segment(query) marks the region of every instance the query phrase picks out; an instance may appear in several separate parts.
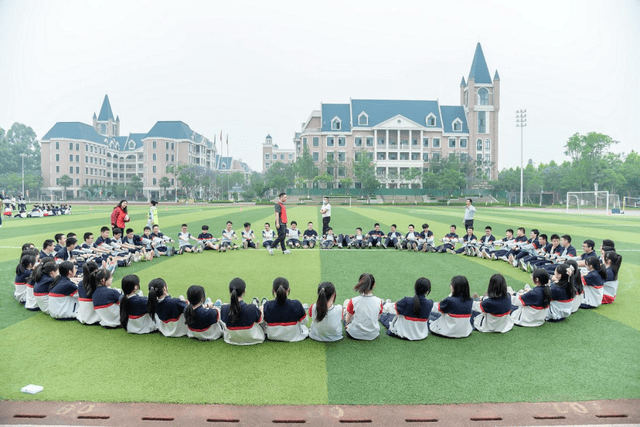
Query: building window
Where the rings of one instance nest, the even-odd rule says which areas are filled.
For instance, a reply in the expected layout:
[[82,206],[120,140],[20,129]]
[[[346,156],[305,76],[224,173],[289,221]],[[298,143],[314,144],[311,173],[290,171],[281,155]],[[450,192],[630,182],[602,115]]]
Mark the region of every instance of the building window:
[[153,178],[152,181],[154,186],[157,185],[157,178]]
[[354,144],[357,147],[362,147],[362,137],[355,137]]
[[427,138],[423,138],[423,147],[427,147],[428,149],[429,145],[429,139]]
[[489,97],[488,90],[485,88],[480,88],[478,91],[478,99],[477,104],[480,105],[489,105]]
[[455,148],[456,146],[456,139],[454,138],[449,138],[449,143],[448,147],[451,148]]
[[266,153],[268,154],[265,154],[265,159],[268,160],[270,159],[270,154]]
[[75,148],[76,146],[76,151],[80,151],[79,143],[76,143]]
[[171,162],[174,162],[175,161],[175,157],[172,153],[171,158]]
[[154,174],[155,173],[157,172],[157,167],[154,165],[152,169]]
[[56,173],[59,173],[60,171],[60,167],[58,166],[56,166]]
[[432,143],[433,141],[432,147],[435,148],[440,148],[440,139],[438,138],[433,138]]
[[59,150],[59,141],[56,141],[55,144],[56,150]]
[[429,160],[429,153],[423,153],[423,160],[424,162],[428,162]]
[[462,162],[466,162],[467,160],[467,153],[460,153],[460,161]]
[[76,174],[80,174],[80,167],[77,166],[76,169]]
[[460,148],[464,148],[464,149],[468,148],[467,143],[467,139],[465,138],[461,138],[460,141]]
[[411,160],[420,160],[420,153],[414,152],[416,153],[411,153]]
[[269,168],[270,164],[270,162],[266,162],[265,165],[266,168]]
[[432,153],[432,161],[434,162],[438,162],[440,160],[441,154],[438,152],[434,152],[436,153]]
[[70,144],[69,142],[69,147],[70,145],[69,149],[70,151],[73,150],[74,146],[75,145],[71,142]]
[[290,153],[288,154],[288,158],[290,161],[293,160],[293,155],[294,154]]
[[303,144],[303,146],[307,146],[307,138],[305,137],[306,138],[302,138]]
[[169,148],[169,141],[166,141],[165,144],[165,149],[168,150]]
[[478,133],[486,133],[486,112],[484,111],[479,111],[478,114]]
[[477,155],[477,160],[478,162],[482,162],[482,155],[483,154],[479,153]]
[[436,118],[434,114],[432,113],[431,113],[427,116],[426,120],[427,126],[435,126],[436,124]]
[[386,160],[386,153],[384,152],[378,152],[377,155],[377,160]]
[[285,160],[285,154],[281,154],[280,157],[281,160]]
[[334,153],[332,152],[327,152],[326,155],[326,159],[329,163],[330,162],[334,161]]
[[314,162],[318,162],[319,160],[319,153],[317,152],[313,152],[312,154],[312,158]]
[[331,124],[331,129],[334,130],[341,130],[341,123],[340,119],[336,117],[337,118],[332,119]]
[[345,137],[338,137],[338,146],[340,147],[344,147],[346,144]]
[[335,145],[334,141],[334,137],[327,137],[326,142],[326,146],[329,147],[333,147]]
[[367,126],[368,124],[368,115],[367,117],[366,113],[363,112],[359,115],[358,120],[358,124],[362,126]]
[[401,152],[400,155],[400,160],[409,160],[409,153],[407,152]]
[[491,143],[490,139],[486,139],[485,142],[485,151],[490,151],[491,147]]
[[152,144],[152,148],[154,149],[158,148],[157,147],[156,141],[153,141]]
[[483,146],[482,141],[482,139],[477,139],[476,144],[476,150],[478,151],[482,151]]
[[408,148],[408,140],[406,139],[402,139],[401,142],[401,148]]
[[165,161],[167,161],[168,163],[169,159],[169,155],[167,152],[165,155]]
[[59,162],[59,154],[56,154],[56,161]]
[[458,119],[456,119],[453,123],[453,131],[461,131],[462,129],[462,124],[460,120]]
[[385,139],[383,138],[379,138],[378,141],[378,146],[380,147],[384,147],[385,145]]
[[85,175],[89,175],[89,168],[87,167],[85,167]]
[[491,161],[491,157],[489,153],[486,153],[484,157],[485,162],[489,163]]
[[391,160],[397,160],[398,156],[396,152],[391,152],[389,153],[388,154],[388,159]]
[[312,141],[313,147],[318,147],[319,145],[319,137],[313,137]]
[[372,137],[367,137],[366,140],[366,146],[369,147],[373,147],[374,143],[374,138]]
[[56,185],[59,185],[59,178],[56,178]]
[[70,166],[69,171],[70,174],[73,174],[73,168],[74,167]]
[[412,139],[412,147],[418,147],[418,139]]
[[154,161],[158,160],[157,159],[156,153],[153,153],[152,156],[152,160]]

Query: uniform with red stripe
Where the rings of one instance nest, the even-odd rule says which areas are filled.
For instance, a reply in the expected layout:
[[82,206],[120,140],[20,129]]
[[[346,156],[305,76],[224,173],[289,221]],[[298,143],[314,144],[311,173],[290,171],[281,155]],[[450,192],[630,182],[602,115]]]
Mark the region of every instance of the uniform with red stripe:
[[510,315],[511,311],[511,299],[507,294],[502,298],[483,298],[482,301],[475,301],[473,304],[473,310],[480,313],[475,317],[473,325],[479,332],[491,332],[504,333],[509,331],[513,328],[514,322]]
[[267,339],[277,341],[283,341],[292,342],[304,340],[309,335],[309,331],[304,323],[307,317],[304,309],[301,303],[297,300],[286,299],[283,305],[280,305],[277,300],[267,301],[263,307],[265,330]]
[[431,332],[441,335],[456,338],[466,337],[471,334],[473,329],[471,325],[470,319],[472,311],[473,300],[470,298],[466,300],[461,296],[450,296],[435,304],[433,310],[436,310],[442,315],[430,324],[430,328]]
[[59,319],[76,319],[76,316],[78,308],[78,288],[76,284],[71,281],[68,277],[62,276],[57,284],[49,292],[49,310],[51,317]]
[[111,328],[115,328],[120,326],[120,310],[119,305],[122,294],[120,292],[107,286],[98,286],[92,294],[92,298],[94,309],[100,319],[100,325]]
[[188,324],[188,330],[187,335],[191,338],[196,338],[202,340],[214,340],[220,338],[222,335],[222,329],[219,321],[220,317],[218,310],[214,309],[209,309],[199,305],[194,311],[196,319],[194,322]]
[[418,314],[414,313],[413,309],[414,301],[414,297],[406,297],[396,302],[394,307],[397,314],[394,319],[390,322],[388,332],[399,337],[409,340],[421,340],[427,338],[429,331],[428,321],[429,315],[433,308],[433,301],[428,299],[423,295],[418,295],[420,302],[420,310]]
[[265,336],[264,330],[260,325],[262,318],[260,310],[254,304],[247,304],[243,301],[239,301],[240,311],[238,319],[233,323],[229,313],[230,305],[226,304],[221,307],[220,319],[225,324],[224,333],[224,341],[230,344],[241,345],[250,345],[264,342]]
[[549,311],[549,307],[544,305],[544,285],[542,286],[536,286],[527,292],[517,294],[512,297],[512,305],[518,307],[512,311],[511,316],[515,324],[521,326],[534,327],[542,325],[544,323]]
[[173,298],[169,295],[163,296],[165,297],[158,298],[156,312],[155,320],[157,328],[165,337],[178,337],[187,335],[188,328],[184,320],[184,310],[188,303],[177,298]]
[[128,310],[127,332],[135,334],[145,334],[157,330],[157,325],[151,318],[148,313],[148,298],[137,294],[127,298]]

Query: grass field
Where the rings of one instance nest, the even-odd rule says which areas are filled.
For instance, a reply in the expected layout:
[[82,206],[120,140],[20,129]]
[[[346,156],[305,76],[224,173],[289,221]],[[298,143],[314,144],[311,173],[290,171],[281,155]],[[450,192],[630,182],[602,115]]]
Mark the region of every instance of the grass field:
[[[111,207],[74,206],[74,216],[5,221],[0,231],[0,274],[5,284],[0,290],[0,399],[22,400],[218,403],[259,405],[268,404],[401,404],[563,401],[640,398],[640,321],[638,281],[640,274],[640,222],[637,217],[611,216],[569,216],[563,213],[477,207],[476,229],[492,224],[496,236],[502,237],[506,228],[538,228],[544,233],[569,233],[578,249],[584,239],[593,238],[599,247],[602,238],[612,238],[623,257],[618,298],[614,304],[575,313],[567,321],[534,328],[516,328],[504,335],[473,333],[469,338],[456,340],[432,336],[421,342],[407,342],[384,335],[369,343],[345,339],[332,345],[306,340],[297,344],[269,342],[249,347],[233,347],[221,341],[200,342],[186,338],[167,339],[158,334],[132,336],[123,331],[59,321],[44,314],[29,312],[13,299],[13,279],[21,245],[26,241],[38,245],[58,232],[95,232],[108,223]],[[447,254],[430,254],[377,250],[296,250],[291,256],[269,256],[265,250],[194,254],[159,259],[116,270],[114,287],[125,274],[137,273],[143,284],[156,277],[164,277],[173,296],[184,294],[191,284],[202,284],[211,298],[228,301],[227,283],[235,276],[247,281],[247,298],[270,296],[271,280],[280,275],[290,279],[291,297],[312,304],[318,282],[328,280],[336,284],[339,302],[354,295],[353,287],[362,271],[373,273],[377,281],[375,295],[394,300],[411,295],[416,277],[427,276],[433,283],[431,297],[435,302],[448,295],[450,278],[458,273],[468,276],[472,292],[484,293],[490,276],[499,271],[515,290],[524,287],[529,275],[504,263]],[[386,231],[393,222],[403,233],[409,223],[429,223],[437,238],[444,236],[450,223],[461,224],[462,208],[430,207],[333,207],[332,225],[336,232],[351,232],[359,225],[367,232],[378,221]],[[172,206],[160,211],[161,230],[175,238],[182,222],[190,223],[190,232],[197,235],[202,224],[209,224],[214,235],[219,235],[227,220],[232,220],[239,235],[242,222],[249,221],[258,233],[265,221],[273,222],[272,206]],[[303,226],[310,220],[321,227],[318,207],[290,207],[288,216]],[[145,223],[145,207],[130,206],[133,228],[140,231]],[[44,385],[44,391],[33,396],[20,393],[20,388],[28,384]]]

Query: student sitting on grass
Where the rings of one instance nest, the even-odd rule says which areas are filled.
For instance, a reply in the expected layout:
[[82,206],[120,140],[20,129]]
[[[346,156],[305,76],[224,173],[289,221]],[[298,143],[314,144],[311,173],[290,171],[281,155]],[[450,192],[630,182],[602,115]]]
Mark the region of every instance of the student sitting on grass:
[[120,310],[119,305],[122,294],[117,290],[111,288],[113,278],[110,271],[105,269],[99,269],[90,274],[90,285],[91,293],[94,309],[100,318],[100,325],[107,328],[115,328],[120,327]]
[[27,280],[31,275],[36,263],[36,256],[24,252],[16,269],[16,275],[14,279],[14,298],[19,302],[23,303],[26,301],[27,293]]
[[333,230],[330,226],[327,230],[327,233],[323,240],[321,244],[322,249],[330,249],[334,247],[336,243],[335,236],[333,233]]
[[154,320],[159,331],[166,337],[179,337],[187,335],[188,328],[184,320],[184,311],[187,305],[182,296],[178,298],[173,298],[169,295],[166,282],[161,278],[157,278],[150,281],[149,285],[148,304],[148,312],[152,320]]
[[291,221],[290,227],[287,231],[287,239],[286,243],[288,247],[293,248],[301,248],[300,236],[301,237],[300,231],[297,227],[297,221]]
[[552,298],[549,280],[549,275],[546,270],[540,269],[535,269],[531,276],[534,286],[533,290],[527,284],[525,289],[512,294],[512,311],[511,315],[516,325],[528,327],[535,327],[540,326],[544,323],[549,311],[549,306]]
[[78,285],[78,309],[76,317],[80,323],[92,325],[100,322],[100,318],[96,312],[93,305],[91,284],[91,274],[95,271],[99,269],[99,267],[97,263],[93,261],[87,261],[83,267],[83,276],[82,280]]
[[309,337],[315,341],[328,342],[338,341],[343,338],[342,311],[342,306],[338,304],[334,304],[337,296],[335,286],[330,282],[321,282],[318,287],[318,298],[315,304],[312,304],[309,310],[309,316],[311,320],[309,331]]
[[72,280],[76,274],[76,266],[69,261],[65,261],[59,264],[59,274],[50,285],[49,292],[49,312],[52,317],[58,319],[76,319],[78,307],[78,287]]
[[289,281],[281,276],[273,280],[272,290],[275,300],[268,301],[262,306],[263,318],[263,322],[267,339],[275,341],[279,341],[294,342],[304,340],[309,335],[309,331],[306,325],[306,313],[302,304],[297,300],[287,299],[290,292]]
[[465,276],[454,276],[450,282],[451,295],[438,303],[434,304],[430,318],[430,323],[429,327],[432,333],[453,338],[460,338],[469,336],[473,330],[470,320],[472,312],[473,301],[470,294],[468,281]]
[[379,317],[383,309],[383,301],[372,294],[373,289],[375,286],[375,280],[374,276],[368,273],[363,273],[354,288],[360,295],[344,301],[344,310],[345,328],[348,337],[359,340],[372,340],[378,337],[380,330],[379,321]]
[[174,246],[166,246],[166,243],[174,242],[174,240],[160,232],[158,225],[154,224],[150,236],[154,244],[154,248],[159,252],[168,256],[169,257],[173,256],[176,252]]
[[209,231],[209,225],[203,225],[201,231],[202,231],[198,236],[198,240],[201,246],[205,250],[219,250],[219,244],[217,243],[218,239],[213,236]]
[[235,232],[232,228],[233,223],[231,221],[227,221],[226,228],[222,230],[222,235],[220,247],[218,252],[225,252],[228,250],[238,249],[238,246],[231,240],[238,240],[237,236]]
[[350,248],[363,249],[366,247],[366,240],[361,227],[357,227],[354,235],[350,235],[349,238],[347,248],[350,249]]
[[195,237],[188,232],[188,228],[187,224],[181,224],[181,232],[178,233],[179,243],[178,255],[182,255],[185,252],[194,253],[198,253],[202,252],[202,249],[198,247],[194,248],[190,243],[190,240],[199,241]]
[[570,280],[572,284],[574,291],[574,295],[571,313],[575,313],[579,310],[580,306],[584,300],[584,287],[580,270],[575,260],[568,260],[564,263],[569,267],[572,267],[569,281]]
[[49,314],[49,288],[54,279],[58,274],[58,265],[50,258],[36,268],[33,273],[34,285],[34,295],[39,309],[44,313]]
[[602,304],[604,292],[604,284],[606,277],[606,270],[605,266],[601,264],[598,258],[594,256],[586,259],[585,262],[588,272],[586,276],[583,276],[584,290],[584,301],[580,306],[580,308],[587,309],[596,308]]
[[487,292],[484,296],[476,300],[474,294],[473,311],[471,321],[475,329],[481,332],[487,333],[492,332],[501,333],[505,333],[509,331],[513,328],[514,322],[510,315],[511,311],[511,299],[507,289],[507,283],[503,275],[499,274],[494,274],[490,279]]
[[603,304],[609,304],[614,302],[616,297],[618,286],[618,273],[622,260],[622,256],[617,254],[615,251],[606,251],[604,257],[604,263],[606,267],[606,271],[607,275],[606,280],[603,285]]
[[148,314],[148,298],[143,296],[140,290],[140,278],[136,275],[126,275],[121,282],[121,286],[123,295],[120,304],[120,324],[128,333],[137,334],[144,334],[153,332],[158,329],[155,323]]
[[447,252],[451,254],[460,254],[464,252],[468,255],[471,256],[472,253],[471,250],[477,243],[477,238],[474,234],[474,229],[472,226],[467,229],[467,233],[462,238],[463,243],[462,247],[456,250],[448,249]]
[[261,312],[257,305],[251,304],[246,304],[243,300],[246,289],[246,283],[241,278],[233,278],[229,284],[230,300],[230,304],[224,304],[221,308],[220,318],[224,325],[224,339],[226,343],[237,345],[249,345],[262,343],[266,337],[263,329],[260,325],[262,318]]
[[222,330],[220,321],[220,314],[211,302],[205,304],[206,297],[204,287],[197,285],[191,285],[187,291],[187,299],[189,303],[184,311],[184,318],[188,328],[187,335],[191,338],[195,338],[202,341],[215,340],[222,336]]
[[34,293],[34,287],[36,283],[34,277],[34,272],[37,267],[41,262],[39,259],[39,252],[36,248],[29,250],[22,251],[25,255],[29,253],[35,257],[35,263],[32,270],[31,275],[27,276],[26,281],[25,309],[32,311],[39,311],[38,305]]
[[276,235],[275,231],[270,228],[270,222],[269,224],[268,222],[264,224],[264,230],[262,231],[263,243],[263,247],[268,250],[271,248],[276,237]]
[[241,233],[242,240],[243,244],[243,248],[246,249],[250,248],[257,249],[259,248],[259,243],[256,239],[253,231],[249,222],[244,222],[244,228]]
[[431,252],[435,250],[434,241],[434,237],[433,232],[429,229],[429,225],[426,223],[422,224],[423,231],[419,234],[418,243],[418,250],[424,252],[430,251]]
[[552,278],[551,293],[551,300],[548,314],[546,320],[554,322],[561,321],[567,318],[572,312],[573,304],[573,300],[575,296],[575,290],[573,286],[572,277],[575,267],[566,263],[558,265]]
[[417,279],[414,285],[415,296],[411,297],[406,297],[394,303],[387,303],[384,307],[384,312],[380,317],[380,321],[387,329],[387,335],[402,338],[413,341],[427,338],[429,332],[428,319],[433,307],[433,301],[426,298],[431,289],[431,284],[428,278],[421,277]]
[[401,245],[400,249],[412,250],[416,252],[418,251],[418,243],[419,233],[415,232],[414,224],[409,224],[407,233],[404,237],[404,240]]
[[455,250],[455,244],[459,241],[459,237],[456,233],[456,226],[451,224],[449,233],[444,236],[441,240],[444,244],[435,248],[435,252],[442,253],[446,252],[448,250]]
[[309,222],[308,225],[308,229],[304,231],[303,238],[303,248],[305,249],[310,248],[308,249],[312,249],[315,247],[316,241],[318,237],[318,233],[313,229],[313,222]]
[[383,248],[386,249],[389,247],[399,249],[399,243],[402,238],[402,234],[397,231],[397,225],[393,223],[390,227],[390,230],[386,237],[383,244]]

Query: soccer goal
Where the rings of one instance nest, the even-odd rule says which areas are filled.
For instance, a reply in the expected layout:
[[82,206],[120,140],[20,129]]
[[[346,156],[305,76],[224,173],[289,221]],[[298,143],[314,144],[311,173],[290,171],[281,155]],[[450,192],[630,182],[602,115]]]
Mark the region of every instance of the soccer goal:
[[622,211],[625,212],[626,209],[633,210],[640,210],[640,198],[630,197],[625,196],[623,199]]
[[621,208],[619,195],[615,194],[611,194],[607,191],[586,191],[582,192],[567,192],[566,199],[566,213],[603,213],[608,214],[615,210],[619,213]]

